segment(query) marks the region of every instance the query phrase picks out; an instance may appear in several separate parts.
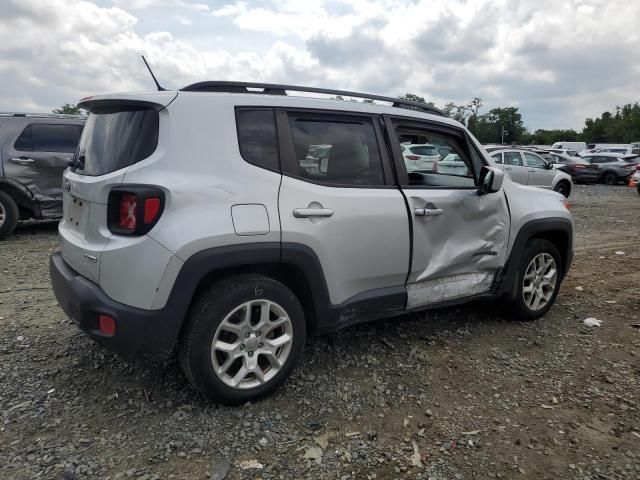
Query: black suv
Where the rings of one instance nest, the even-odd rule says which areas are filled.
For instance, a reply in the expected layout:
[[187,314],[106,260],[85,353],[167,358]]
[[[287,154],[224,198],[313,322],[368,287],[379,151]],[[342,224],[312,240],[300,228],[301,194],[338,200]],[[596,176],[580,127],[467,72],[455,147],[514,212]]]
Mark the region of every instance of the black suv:
[[78,144],[85,120],[83,116],[47,114],[0,113],[0,240],[11,235],[19,219],[56,219],[62,217],[62,173],[71,160]]

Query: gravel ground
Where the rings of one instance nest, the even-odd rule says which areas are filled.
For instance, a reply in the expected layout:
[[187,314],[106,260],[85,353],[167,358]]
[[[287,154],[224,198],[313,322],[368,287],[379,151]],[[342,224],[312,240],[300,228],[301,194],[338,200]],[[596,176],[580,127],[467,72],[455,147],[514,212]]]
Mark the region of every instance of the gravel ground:
[[[183,378],[174,360],[145,359],[125,360],[99,347],[75,328],[58,307],[49,286],[48,257],[56,245],[56,224],[24,224],[10,240],[0,243],[0,478],[5,479],[151,479],[328,478],[333,479],[416,478],[440,480],[489,478],[520,479],[640,479],[640,258],[639,197],[631,188],[577,185],[572,199],[577,225],[575,262],[553,309],[541,320],[527,324],[499,319],[492,303],[475,304],[359,326],[309,341],[302,363],[282,389],[263,401],[234,409],[208,404]],[[603,321],[601,327],[586,327],[582,321],[591,316]]]

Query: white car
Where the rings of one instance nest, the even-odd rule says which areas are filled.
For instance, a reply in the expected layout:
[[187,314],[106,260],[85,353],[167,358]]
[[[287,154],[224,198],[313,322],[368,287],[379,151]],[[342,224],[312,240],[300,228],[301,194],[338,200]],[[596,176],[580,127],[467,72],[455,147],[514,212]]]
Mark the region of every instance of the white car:
[[435,145],[429,144],[402,144],[402,152],[407,172],[431,170],[433,166],[433,163],[441,159],[440,153]]
[[533,152],[517,149],[508,148],[491,152],[491,156],[498,166],[514,181],[521,184],[555,190],[568,198],[572,188],[572,179],[570,175],[564,172],[554,169],[552,164]]
[[455,153],[450,153],[435,163],[432,170],[440,174],[456,175],[461,176],[466,176],[470,175],[469,169],[460,156]]
[[[286,380],[300,359],[308,336],[335,331],[353,324],[483,298],[499,299],[519,321],[540,318],[551,308],[573,257],[573,222],[566,200],[556,193],[517,185],[494,165],[465,127],[431,106],[387,97],[299,86],[229,82],[200,82],[175,91],[97,95],[83,99],[78,106],[89,111],[73,165],[63,176],[63,218],[59,225],[60,250],[50,256],[51,279],[57,302],[78,327],[107,348],[123,354],[176,352],[183,373],[206,397],[223,404],[245,404],[273,391]],[[448,162],[467,166],[465,176],[427,171],[407,172],[399,139],[412,139],[409,143],[438,145],[438,152],[456,153]],[[391,102],[392,106],[288,95],[287,91],[356,97]],[[379,135],[381,122],[386,122],[388,135]]]

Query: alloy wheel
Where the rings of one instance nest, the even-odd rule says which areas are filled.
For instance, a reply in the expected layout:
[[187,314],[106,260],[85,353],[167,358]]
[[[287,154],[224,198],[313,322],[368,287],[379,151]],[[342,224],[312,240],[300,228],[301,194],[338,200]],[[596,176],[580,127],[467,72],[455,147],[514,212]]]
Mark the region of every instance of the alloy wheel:
[[550,254],[546,253],[540,253],[533,258],[527,268],[523,280],[523,288],[522,290],[525,303],[529,309],[535,311],[544,308],[552,298],[557,286],[557,279],[558,275],[556,262]]
[[293,339],[293,329],[290,317],[280,305],[268,300],[253,300],[241,304],[225,317],[216,330],[211,347],[211,360],[214,372],[219,379],[228,386],[237,389],[248,389],[257,387],[271,380],[284,366],[291,351]]

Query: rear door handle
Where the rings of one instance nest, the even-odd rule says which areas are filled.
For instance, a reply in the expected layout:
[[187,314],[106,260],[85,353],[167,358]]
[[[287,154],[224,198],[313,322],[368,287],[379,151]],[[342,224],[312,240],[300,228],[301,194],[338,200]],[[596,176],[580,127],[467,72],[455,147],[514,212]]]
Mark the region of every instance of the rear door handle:
[[438,216],[443,214],[443,210],[441,209],[417,208],[415,210],[415,215],[418,216]]
[[34,159],[25,157],[20,157],[18,158],[14,157],[9,159],[14,163],[23,164],[27,164],[34,163]]
[[294,217],[298,218],[321,217],[331,217],[334,213],[332,209],[324,208],[294,208],[293,213]]
[[531,172],[536,172],[536,169],[534,168],[529,168],[528,171]]
[[505,167],[505,170],[512,170],[512,167],[507,167],[509,166]]

